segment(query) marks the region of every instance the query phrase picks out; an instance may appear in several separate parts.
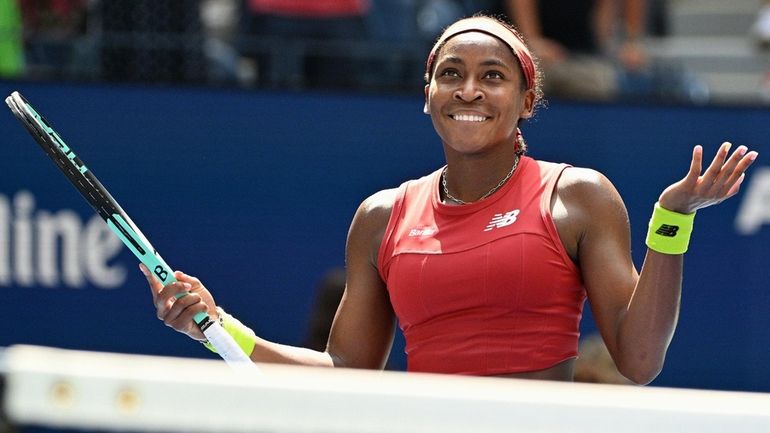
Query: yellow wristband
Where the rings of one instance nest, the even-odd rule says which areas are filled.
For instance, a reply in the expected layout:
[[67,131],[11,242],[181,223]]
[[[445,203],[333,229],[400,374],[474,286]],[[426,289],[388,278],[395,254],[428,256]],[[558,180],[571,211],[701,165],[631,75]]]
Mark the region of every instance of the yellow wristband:
[[[256,335],[254,331],[226,312],[221,307],[216,307],[219,315],[219,323],[229,335],[231,335],[235,341],[247,356],[250,356],[256,345]],[[207,341],[202,341],[203,345],[212,352],[217,353],[216,350],[211,343]]]
[[649,224],[646,240],[646,244],[648,248],[657,252],[674,255],[686,253],[689,243],[693,227],[695,212],[688,214],[682,214],[665,209],[656,202]]

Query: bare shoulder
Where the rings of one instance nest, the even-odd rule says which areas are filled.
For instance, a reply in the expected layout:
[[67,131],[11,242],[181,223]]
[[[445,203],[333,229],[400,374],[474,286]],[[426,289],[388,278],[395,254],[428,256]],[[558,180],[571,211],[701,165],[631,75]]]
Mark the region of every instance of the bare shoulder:
[[556,194],[561,201],[570,208],[578,207],[583,208],[591,212],[596,211],[606,206],[614,207],[618,204],[622,204],[622,199],[614,186],[608,178],[600,172],[594,169],[578,167],[570,167],[564,170],[557,184]]
[[392,188],[379,191],[366,198],[361,204],[357,210],[356,217],[360,217],[369,220],[378,220],[385,219],[386,224],[389,218],[395,202],[398,192],[398,188]]
[[570,167],[565,169],[559,179],[551,201],[551,209],[554,220],[561,235],[564,245],[573,257],[577,257],[578,246],[589,230],[597,225],[603,230],[609,225],[622,227],[628,224],[628,218],[626,209],[621,197],[614,186],[606,176],[596,170],[578,167]]
[[607,186],[611,184],[608,178],[597,170],[581,167],[569,167],[563,171],[558,183],[558,190],[573,193],[594,193],[599,192]]
[[360,205],[353,219],[348,235],[348,253],[357,253],[368,258],[372,264],[376,263],[376,258],[399,190],[394,188],[380,191],[366,198]]
[[[570,167],[565,169],[559,179],[551,201],[551,213],[563,244],[568,253],[576,263],[583,263],[582,257],[587,245],[607,245],[605,236],[610,236],[614,239],[623,239],[628,229],[628,215],[624,204],[618,192],[606,176],[596,170],[577,167]],[[599,242],[590,242],[592,239]]]

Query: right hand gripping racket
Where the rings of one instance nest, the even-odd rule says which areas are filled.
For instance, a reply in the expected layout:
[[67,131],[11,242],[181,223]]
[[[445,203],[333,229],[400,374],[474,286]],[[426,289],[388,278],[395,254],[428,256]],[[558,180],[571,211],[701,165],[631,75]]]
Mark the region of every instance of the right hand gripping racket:
[[[13,113],[45,152],[98,214],[102,217],[109,227],[135,255],[164,285],[176,281],[170,268],[120,206],[84,163],[62,139],[45,118],[37,112],[19,92],[14,92],[4,100]],[[231,366],[253,370],[257,370],[256,366],[218,322],[212,319],[205,313],[199,313],[194,317],[194,321],[222,358]]]

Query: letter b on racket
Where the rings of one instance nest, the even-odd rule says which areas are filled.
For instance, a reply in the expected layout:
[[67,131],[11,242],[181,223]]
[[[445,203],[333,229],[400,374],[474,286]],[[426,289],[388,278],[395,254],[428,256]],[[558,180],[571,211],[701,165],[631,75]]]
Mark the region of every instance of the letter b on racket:
[[154,269],[154,273],[162,282],[166,282],[167,276],[168,278],[168,273],[161,265],[157,265]]

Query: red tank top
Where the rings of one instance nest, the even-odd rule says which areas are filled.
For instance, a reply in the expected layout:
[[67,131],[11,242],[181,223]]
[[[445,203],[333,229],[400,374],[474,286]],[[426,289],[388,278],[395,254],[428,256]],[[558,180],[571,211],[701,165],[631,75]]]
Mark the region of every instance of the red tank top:
[[379,252],[378,267],[405,338],[409,371],[474,375],[492,375],[542,370],[577,355],[579,324],[586,295],[579,272],[563,247],[550,213],[550,202],[555,185],[566,165],[538,161],[522,156],[518,169],[504,186],[487,199],[463,206],[448,206],[441,203],[438,193],[442,168],[427,176],[401,185]]

